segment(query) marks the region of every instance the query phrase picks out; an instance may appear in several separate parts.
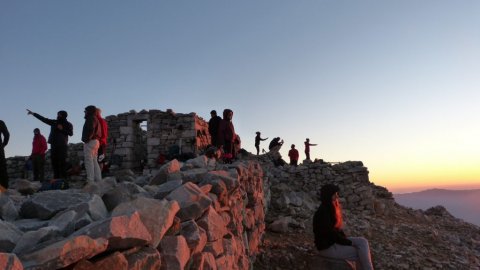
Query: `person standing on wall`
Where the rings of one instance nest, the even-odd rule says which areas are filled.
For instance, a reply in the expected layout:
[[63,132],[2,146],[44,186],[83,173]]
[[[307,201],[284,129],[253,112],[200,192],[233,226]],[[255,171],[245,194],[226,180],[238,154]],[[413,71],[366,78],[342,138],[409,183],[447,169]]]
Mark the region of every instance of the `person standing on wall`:
[[0,185],[7,189],[9,185],[9,180],[7,170],[5,153],[4,149],[8,143],[10,135],[6,125],[4,121],[0,120]]
[[290,149],[288,155],[290,159],[290,165],[296,166],[298,165],[299,153],[297,149],[295,149],[295,145],[293,144],[292,144]]
[[51,130],[47,141],[51,146],[51,161],[55,180],[60,178],[64,180],[68,187],[67,178],[67,169],[68,147],[68,137],[73,135],[73,125],[67,120],[68,114],[65,110],[58,111],[56,119],[48,119],[42,116],[27,109],[28,115],[32,115],[47,125],[51,126]]
[[305,149],[306,159],[309,160],[310,160],[310,146],[315,146],[318,144],[311,144],[308,137],[307,139],[306,137],[306,140],[304,144],[305,144]]
[[223,118],[220,122],[218,132],[218,142],[221,147],[223,147],[224,155],[224,159],[225,163],[231,163],[234,156],[233,155],[234,145],[235,133],[234,126],[232,122],[233,115],[233,111],[230,109],[225,109],[223,112]]
[[40,132],[39,128],[35,128],[33,132],[34,132],[34,136],[32,144],[32,152],[30,158],[32,162],[33,168],[33,177],[34,181],[38,181],[43,182],[45,179],[44,174],[45,154],[48,148],[47,146],[47,142],[44,136]]
[[84,142],[84,158],[85,168],[87,176],[87,182],[92,183],[95,181],[101,181],[102,178],[100,169],[97,158],[100,144],[99,140],[102,136],[102,130],[100,122],[96,116],[96,106],[90,105],[85,108],[85,121],[82,132],[82,142]]
[[211,138],[211,145],[218,147],[219,146],[218,141],[218,131],[220,123],[222,119],[222,118],[218,116],[216,110],[212,110],[210,113],[211,115],[211,119],[210,119],[208,124],[208,128]]
[[106,153],[107,140],[108,136],[108,125],[105,119],[101,117],[101,112],[102,112],[100,108],[96,108],[96,116],[99,122],[101,127],[102,135],[99,139],[99,143],[100,145],[98,151],[98,161],[101,171],[103,171],[104,162]]
[[259,155],[260,149],[260,141],[264,141],[268,139],[268,137],[263,139],[262,139],[260,135],[262,134],[258,131],[256,133],[255,142],[255,146],[257,153],[257,155]]

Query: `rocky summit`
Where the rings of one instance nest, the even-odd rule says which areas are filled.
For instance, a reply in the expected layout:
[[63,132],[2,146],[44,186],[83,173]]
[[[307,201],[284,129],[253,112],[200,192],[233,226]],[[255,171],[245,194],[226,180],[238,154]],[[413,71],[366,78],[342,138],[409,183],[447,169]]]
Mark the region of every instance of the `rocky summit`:
[[319,204],[318,191],[323,184],[330,183],[338,185],[344,213],[345,229],[348,236],[364,236],[369,240],[375,269],[480,269],[480,228],[453,217],[441,206],[422,211],[410,209],[397,204],[388,190],[369,181],[367,167],[360,161],[329,163],[322,160],[306,161],[296,167],[285,164],[277,151],[258,156],[242,151],[239,159],[230,165],[202,155],[184,162],[174,159],[159,168],[145,169],[140,176],[128,169],[121,170],[97,183],[85,185],[84,177],[72,178],[70,190],[38,191],[41,184],[18,178],[12,181],[10,189],[0,193],[0,269],[249,269],[356,269],[354,264],[343,261],[319,258],[313,243],[312,217]]

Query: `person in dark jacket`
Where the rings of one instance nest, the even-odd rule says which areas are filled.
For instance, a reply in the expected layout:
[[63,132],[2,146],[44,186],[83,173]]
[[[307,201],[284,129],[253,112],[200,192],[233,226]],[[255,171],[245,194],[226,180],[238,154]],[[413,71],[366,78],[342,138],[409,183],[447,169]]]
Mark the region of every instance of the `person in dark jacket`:
[[32,152],[30,156],[33,166],[33,177],[34,181],[38,181],[42,182],[45,180],[44,173],[45,154],[48,148],[46,139],[40,132],[39,128],[35,128],[33,132],[34,132],[34,136],[32,144]]
[[306,159],[309,160],[310,160],[310,146],[315,146],[318,144],[311,144],[308,137],[307,139],[306,137],[306,141],[304,142],[305,146],[305,151]]
[[280,139],[280,137],[274,137],[276,138],[272,139],[269,145],[269,149],[270,151],[274,150],[279,151],[279,150],[283,144],[284,143],[283,140]]
[[210,113],[211,115],[211,119],[210,119],[208,124],[208,128],[211,138],[211,145],[218,147],[219,146],[218,141],[218,131],[219,125],[222,119],[220,116],[218,116],[216,111],[214,110],[213,109]]
[[298,165],[299,153],[297,149],[295,149],[295,145],[293,144],[292,144],[290,149],[288,155],[290,159],[290,165],[296,166]]
[[236,136],[233,123],[232,122],[233,115],[233,111],[229,109],[225,109],[223,112],[223,118],[220,122],[218,132],[218,144],[223,148],[224,154],[224,161],[227,163],[231,163],[234,156],[234,140]]
[[9,185],[9,180],[7,170],[5,153],[4,149],[8,143],[10,135],[6,125],[4,121],[0,120],[0,185],[7,189]]
[[32,115],[38,119],[46,124],[51,126],[50,135],[49,133],[48,142],[51,146],[51,161],[55,179],[61,178],[67,181],[67,169],[68,147],[68,137],[73,135],[73,127],[71,123],[67,121],[68,115],[66,111],[62,110],[57,113],[57,119],[48,119],[42,116],[27,109],[28,115]]
[[314,241],[320,255],[326,257],[356,261],[357,265],[362,267],[358,269],[368,270],[373,268],[368,241],[362,237],[347,237],[342,229],[343,223],[342,213],[338,195],[339,189],[336,185],[331,184],[327,184],[321,187],[320,196],[321,205],[314,214],[313,223]]
[[102,137],[102,127],[100,122],[97,117],[97,111],[96,106],[90,105],[85,108],[85,122],[83,127],[82,136],[82,142],[84,142],[84,158],[85,168],[87,176],[87,182],[92,183],[95,181],[101,181],[102,177],[101,174],[101,170],[97,159],[98,155],[98,151],[100,144],[100,140]]
[[256,133],[255,142],[255,146],[257,153],[257,155],[259,155],[260,147],[259,148],[260,144],[260,141],[264,141],[268,139],[268,137],[263,139],[262,137],[261,139],[261,134],[258,130]]

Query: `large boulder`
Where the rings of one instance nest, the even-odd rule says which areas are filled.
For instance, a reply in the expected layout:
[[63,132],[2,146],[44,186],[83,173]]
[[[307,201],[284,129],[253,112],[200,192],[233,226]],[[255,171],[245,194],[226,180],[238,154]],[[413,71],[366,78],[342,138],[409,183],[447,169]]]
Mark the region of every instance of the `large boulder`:
[[87,259],[103,252],[107,249],[108,244],[108,240],[103,238],[93,239],[91,237],[84,235],[80,235],[52,244],[20,256],[20,259],[26,269],[31,269],[46,270],[63,268],[83,259]]
[[180,171],[181,165],[179,161],[175,159],[174,159],[161,167],[159,171],[157,173],[151,180],[149,184],[152,185],[158,185],[167,182],[168,176],[170,174],[175,173]]
[[96,200],[95,195],[80,192],[73,190],[52,190],[34,194],[31,198],[23,203],[20,210],[20,215],[25,218],[32,218],[49,219],[59,212],[66,209],[70,209],[84,205],[89,205],[91,200]]
[[167,236],[162,239],[160,246],[160,250],[162,261],[161,269],[166,270],[183,269],[190,258],[190,251],[186,241],[183,236]]
[[212,202],[210,198],[206,195],[203,192],[198,186],[193,183],[189,182],[171,192],[166,198],[168,200],[174,200],[178,202],[180,206],[180,210],[177,215],[182,221],[199,218],[208,209]]
[[3,193],[0,193],[0,218],[6,221],[13,221],[17,219],[19,214],[15,206],[13,201],[10,198],[10,197]]
[[1,220],[0,221],[0,252],[5,252],[9,253],[10,252],[14,249],[17,242],[21,237],[24,233],[18,229],[12,224],[8,222]]
[[144,247],[139,250],[134,252],[124,252],[126,258],[128,262],[128,269],[131,270],[158,269],[160,269],[161,265],[161,258],[160,254],[157,249],[149,247]]
[[5,270],[22,270],[24,269],[22,264],[21,262],[15,254],[7,253],[0,253],[0,269]]
[[172,225],[175,217],[180,208],[176,201],[169,201],[163,200],[161,201],[154,199],[140,197],[130,202],[118,205],[112,212],[112,216],[116,216],[127,215],[132,213],[138,211],[142,222],[151,235],[152,238],[148,245],[156,248],[167,231]]
[[108,251],[117,250],[124,250],[135,246],[144,245],[150,242],[152,239],[151,235],[145,227],[141,220],[139,212],[134,212],[128,215],[115,216],[108,219],[95,222],[90,224],[74,233],[73,236],[85,235],[95,239],[101,238],[108,240]]

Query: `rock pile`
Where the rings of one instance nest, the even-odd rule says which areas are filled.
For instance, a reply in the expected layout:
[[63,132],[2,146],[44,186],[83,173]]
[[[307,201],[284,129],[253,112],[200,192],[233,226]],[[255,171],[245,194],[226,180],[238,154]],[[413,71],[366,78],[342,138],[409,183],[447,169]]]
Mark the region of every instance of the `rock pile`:
[[268,229],[262,247],[262,252],[255,265],[255,269],[317,269],[318,264],[311,264],[319,258],[313,243],[312,217],[319,204],[318,191],[323,184],[334,183],[340,187],[340,195],[343,208],[346,234],[352,236],[363,236],[369,239],[375,269],[480,269],[480,228],[455,218],[440,206],[425,211],[406,208],[397,204],[388,190],[369,182],[367,168],[360,162],[348,162],[336,164],[320,162],[306,162],[298,167],[288,166],[272,166],[269,155],[249,158],[259,160],[271,182],[271,204],[266,219]]
[[[13,189],[0,194],[0,269],[7,269],[88,269],[250,269],[259,247],[265,228],[264,221],[268,195],[264,192],[268,187],[268,180],[257,162],[242,161],[227,165],[217,163],[212,159],[201,156],[183,163],[173,160],[158,170],[151,170],[149,175],[137,176],[127,170],[114,177],[105,178],[102,182],[87,185],[80,189],[45,191],[26,196]],[[33,184],[32,190],[39,184]],[[16,183],[13,187],[22,186]]]

